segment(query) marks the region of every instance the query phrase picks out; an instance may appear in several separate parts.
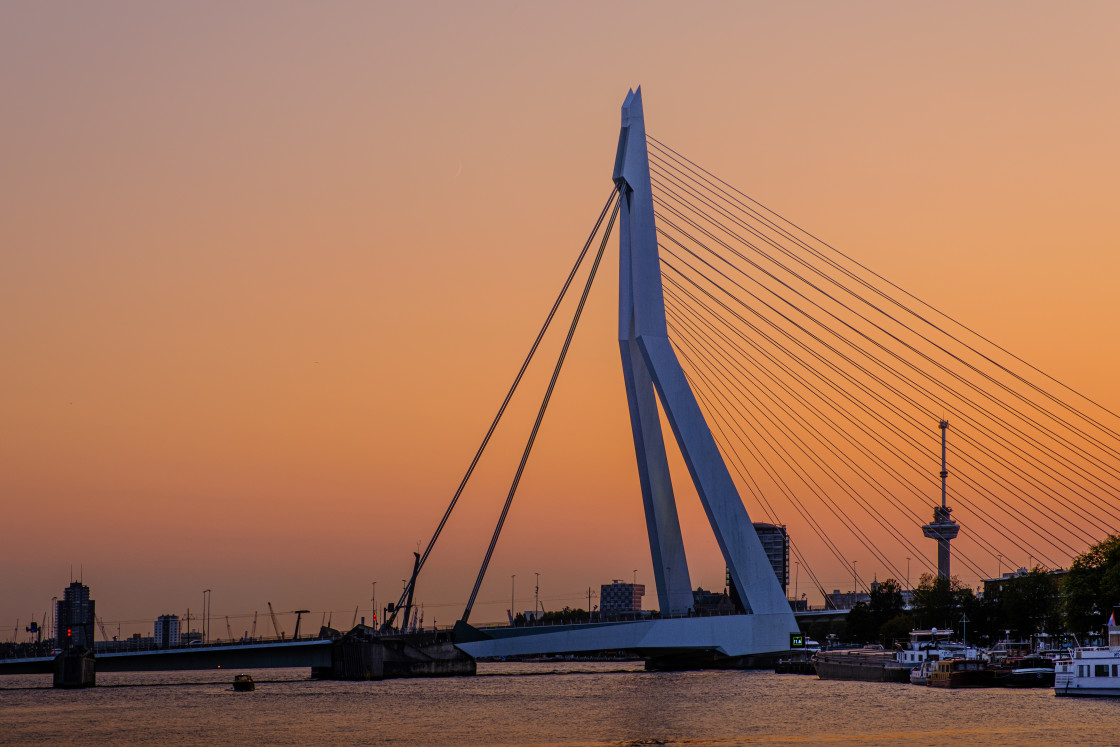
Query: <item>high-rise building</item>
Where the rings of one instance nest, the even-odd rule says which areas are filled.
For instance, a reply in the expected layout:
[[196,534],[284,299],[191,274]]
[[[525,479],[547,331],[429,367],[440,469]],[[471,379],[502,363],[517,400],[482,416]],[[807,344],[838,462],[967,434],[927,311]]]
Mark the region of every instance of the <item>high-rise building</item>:
[[[752,524],[784,593],[789,585],[789,540],[785,526],[766,523],[754,523]],[[739,593],[729,569],[726,569],[726,581],[727,591],[736,611],[742,612],[750,611]]]
[[615,615],[621,615],[639,613],[642,608],[642,598],[646,592],[643,584],[634,584],[615,580],[609,585],[601,585],[600,600],[600,614],[605,617]]
[[789,556],[789,540],[785,526],[766,523],[754,523],[753,526],[780,584],[785,592],[789,584],[790,561]]
[[55,613],[56,645],[64,651],[74,647],[94,648],[95,601],[90,598],[90,588],[79,581],[74,581],[63,591],[63,598],[57,601]]
[[179,619],[177,615],[162,615],[155,621],[153,637],[157,648],[168,648],[180,646],[180,636]]

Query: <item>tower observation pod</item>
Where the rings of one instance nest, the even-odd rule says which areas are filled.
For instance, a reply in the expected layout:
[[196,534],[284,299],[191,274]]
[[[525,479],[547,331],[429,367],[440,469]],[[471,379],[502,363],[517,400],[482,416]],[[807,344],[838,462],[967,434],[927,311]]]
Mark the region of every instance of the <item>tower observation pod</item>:
[[951,509],[947,507],[946,498],[946,484],[948,473],[946,463],[946,442],[948,426],[948,421],[942,420],[939,424],[941,431],[942,450],[941,483],[941,505],[934,508],[933,521],[922,527],[924,536],[936,540],[938,545],[938,577],[944,579],[950,579],[950,542],[957,537],[959,530],[959,525],[951,519]]

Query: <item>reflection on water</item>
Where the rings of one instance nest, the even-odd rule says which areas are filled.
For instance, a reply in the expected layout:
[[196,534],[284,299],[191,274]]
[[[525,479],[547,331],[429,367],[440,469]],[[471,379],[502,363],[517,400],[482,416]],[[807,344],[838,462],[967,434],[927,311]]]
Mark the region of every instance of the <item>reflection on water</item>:
[[1051,690],[944,690],[896,684],[819,681],[812,677],[736,671],[646,673],[638,662],[480,664],[478,677],[354,682],[310,681],[307,669],[252,671],[258,689],[248,694],[232,691],[233,672],[99,673],[97,689],[78,691],[52,690],[49,676],[0,677],[0,743],[39,743],[186,744],[243,741],[250,744],[375,743],[406,745],[646,745],[731,745],[758,742],[961,744],[1115,744],[1120,723],[1120,701],[1056,699]]

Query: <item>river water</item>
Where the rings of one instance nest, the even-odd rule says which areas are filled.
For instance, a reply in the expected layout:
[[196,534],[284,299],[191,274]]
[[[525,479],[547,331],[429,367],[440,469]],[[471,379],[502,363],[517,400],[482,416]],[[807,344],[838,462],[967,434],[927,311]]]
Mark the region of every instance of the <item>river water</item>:
[[944,690],[900,684],[821,681],[814,677],[750,671],[643,672],[640,663],[480,663],[477,677],[350,682],[311,681],[307,669],[251,671],[258,684],[255,693],[238,693],[231,690],[232,672],[99,673],[97,688],[78,691],[52,690],[49,676],[0,677],[0,744],[223,744],[554,745],[654,745],[721,746],[758,743],[973,744],[998,745],[1049,744],[1120,744],[1120,700],[1055,698],[1052,689]]

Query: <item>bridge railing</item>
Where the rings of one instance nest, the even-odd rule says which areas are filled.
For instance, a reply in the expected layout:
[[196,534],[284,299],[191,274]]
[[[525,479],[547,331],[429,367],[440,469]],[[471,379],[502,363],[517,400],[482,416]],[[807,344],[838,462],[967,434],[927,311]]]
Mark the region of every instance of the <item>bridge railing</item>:
[[219,647],[289,643],[296,641],[310,641],[317,640],[318,636],[301,636],[297,639],[289,637],[260,636],[250,638],[246,637],[231,639],[217,639],[204,642],[200,641],[188,641],[168,646],[159,645],[153,638],[127,639],[116,641],[98,641],[94,643],[94,653],[116,653],[167,650],[193,650]]

